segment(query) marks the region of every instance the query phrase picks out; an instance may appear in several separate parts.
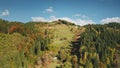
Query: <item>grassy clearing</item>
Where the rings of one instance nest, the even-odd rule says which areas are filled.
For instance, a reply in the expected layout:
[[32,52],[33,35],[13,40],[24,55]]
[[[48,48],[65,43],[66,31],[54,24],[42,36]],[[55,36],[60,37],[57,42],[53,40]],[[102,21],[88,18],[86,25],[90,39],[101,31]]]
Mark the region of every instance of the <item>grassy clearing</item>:
[[[54,30],[53,34],[54,38],[52,43],[48,46],[51,46],[49,47],[53,49],[49,49],[57,52],[58,52],[61,47],[66,47],[70,45],[69,41],[70,42],[71,42],[74,36],[74,34],[71,30],[70,32],[70,28],[66,25],[62,24],[60,25],[56,25],[51,27],[52,29],[53,30]],[[56,50],[56,48],[57,48],[57,49]]]

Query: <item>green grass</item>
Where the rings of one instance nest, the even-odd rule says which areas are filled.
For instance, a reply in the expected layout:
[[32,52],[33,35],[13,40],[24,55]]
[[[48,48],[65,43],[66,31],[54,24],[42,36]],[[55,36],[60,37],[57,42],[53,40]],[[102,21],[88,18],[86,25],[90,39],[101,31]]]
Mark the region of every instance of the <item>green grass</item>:
[[50,64],[49,63],[49,68],[55,68],[60,66],[60,64],[59,64],[55,61],[53,62]]
[[[60,25],[56,25],[51,28],[54,30],[53,35],[54,37],[52,41],[53,41],[49,46],[54,48],[52,49],[57,51],[55,52],[58,52],[61,47],[66,47],[70,45],[70,43],[72,40],[74,36],[74,33],[70,31],[70,29],[67,25],[61,24],[62,25],[58,24]],[[58,49],[56,49],[56,48],[57,48]]]
[[[23,68],[19,66],[23,66],[21,64],[23,61],[25,65],[26,64],[27,67],[27,60],[24,56],[23,57],[24,53],[20,53],[22,52],[20,51],[16,48],[20,45],[23,46],[27,46],[29,42],[26,42],[24,41],[29,39],[25,37],[24,37],[20,34],[19,33],[9,34],[4,34],[0,33],[0,68],[2,67],[3,68]],[[26,50],[22,48],[22,51],[23,51]],[[23,44],[24,43],[26,44]]]

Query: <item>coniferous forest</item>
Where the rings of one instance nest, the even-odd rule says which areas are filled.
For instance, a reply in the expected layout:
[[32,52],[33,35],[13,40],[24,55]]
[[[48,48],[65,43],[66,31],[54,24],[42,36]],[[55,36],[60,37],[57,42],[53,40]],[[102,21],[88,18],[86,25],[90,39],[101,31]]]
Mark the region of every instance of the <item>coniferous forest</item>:
[[77,25],[73,23],[64,20],[60,20],[51,22],[26,22],[28,23],[6,21],[7,20],[0,19],[0,68],[119,68],[120,66],[120,23],[115,22],[111,22],[107,24],[90,24],[82,26]]

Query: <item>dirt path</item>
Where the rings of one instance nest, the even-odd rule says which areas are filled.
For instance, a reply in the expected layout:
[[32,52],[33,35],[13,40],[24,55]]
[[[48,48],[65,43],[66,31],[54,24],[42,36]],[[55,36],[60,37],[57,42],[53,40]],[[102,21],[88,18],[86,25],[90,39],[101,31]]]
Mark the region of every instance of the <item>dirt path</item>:
[[75,55],[79,56],[79,48],[81,43],[80,42],[80,38],[81,32],[82,34],[85,30],[84,26],[83,28],[82,26],[81,29],[77,31],[73,39],[72,44],[73,45],[72,54]]

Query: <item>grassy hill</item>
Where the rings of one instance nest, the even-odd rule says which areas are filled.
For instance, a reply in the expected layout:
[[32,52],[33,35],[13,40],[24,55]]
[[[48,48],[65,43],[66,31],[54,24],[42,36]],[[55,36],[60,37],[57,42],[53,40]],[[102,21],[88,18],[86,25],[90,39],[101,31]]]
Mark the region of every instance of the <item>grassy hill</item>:
[[118,23],[112,23],[101,25],[91,25],[79,26],[67,21],[61,20],[50,22],[30,22],[26,23],[16,22],[12,22],[6,21],[1,19],[0,22],[0,68],[99,68],[119,68],[120,62],[119,63],[120,51],[120,30],[119,28],[120,24]]

